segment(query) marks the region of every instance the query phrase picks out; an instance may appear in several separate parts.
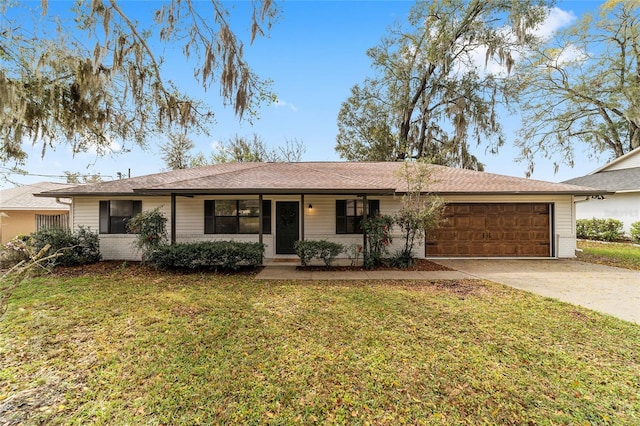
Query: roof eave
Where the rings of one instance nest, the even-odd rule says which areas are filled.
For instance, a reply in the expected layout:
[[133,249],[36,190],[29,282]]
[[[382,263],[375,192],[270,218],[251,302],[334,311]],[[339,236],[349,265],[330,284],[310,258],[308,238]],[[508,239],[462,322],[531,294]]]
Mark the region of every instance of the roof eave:
[[135,194],[142,195],[188,195],[190,196],[203,195],[296,195],[302,194],[309,195],[352,195],[356,194],[377,195],[391,195],[395,194],[395,190],[390,188],[362,189],[355,188],[349,189],[319,189],[297,188],[279,188],[269,189],[243,188],[241,189],[140,189],[134,189]]
[[585,190],[581,191],[458,191],[460,192],[452,191],[435,192],[433,193],[441,196],[464,195],[487,195],[491,196],[502,195],[543,195],[547,196],[552,195],[602,195],[613,194],[613,192],[605,190]]

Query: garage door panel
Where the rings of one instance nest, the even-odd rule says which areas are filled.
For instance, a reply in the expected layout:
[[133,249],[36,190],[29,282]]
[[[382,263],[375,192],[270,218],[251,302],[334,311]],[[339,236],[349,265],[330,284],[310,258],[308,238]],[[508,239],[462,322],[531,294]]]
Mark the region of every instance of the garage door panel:
[[433,233],[432,242],[426,248],[426,256],[471,257],[550,257],[550,205],[543,203],[459,203],[457,204],[448,204],[445,210],[443,224]]

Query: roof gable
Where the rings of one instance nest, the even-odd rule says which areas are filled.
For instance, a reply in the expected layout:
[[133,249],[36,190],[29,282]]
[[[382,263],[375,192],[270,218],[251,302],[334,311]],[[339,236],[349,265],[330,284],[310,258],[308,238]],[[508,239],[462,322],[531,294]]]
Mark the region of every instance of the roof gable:
[[626,169],[640,167],[640,147],[639,147],[622,156],[615,159],[603,166],[590,173],[592,174],[599,173],[605,171],[609,171]]

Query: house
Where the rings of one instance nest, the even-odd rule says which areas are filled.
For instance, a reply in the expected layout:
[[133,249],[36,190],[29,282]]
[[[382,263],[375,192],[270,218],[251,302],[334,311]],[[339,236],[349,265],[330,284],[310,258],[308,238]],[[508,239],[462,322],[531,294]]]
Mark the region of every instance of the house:
[[29,234],[39,229],[54,226],[69,227],[69,214],[71,199],[33,197],[35,193],[52,190],[69,188],[75,185],[48,182],[40,182],[38,183],[0,190],[0,243],[5,244],[13,238],[21,234]]
[[[408,186],[397,175],[404,162],[302,162],[298,163],[227,163],[42,192],[41,197],[70,197],[73,201],[71,212],[73,227],[84,226],[99,232],[101,251],[104,259],[135,260],[141,258],[132,245],[134,237],[126,233],[126,221],[138,212],[159,207],[168,219],[168,231],[171,242],[184,242],[216,240],[257,241],[266,244],[265,258],[294,257],[294,241],[326,239],[348,245],[362,243],[363,238],[358,225],[364,214],[392,214],[400,208],[400,197]],[[600,190],[559,183],[553,183],[433,165],[428,190],[437,194],[448,203],[443,224],[427,242],[422,242],[415,253],[420,257],[574,257],[576,244],[574,199],[603,194]],[[401,239],[397,234],[391,252],[401,247]]]
[[586,186],[608,191],[611,195],[583,197],[576,205],[576,218],[581,219],[600,218],[604,219],[609,218],[620,220],[623,224],[624,233],[629,234],[631,224],[640,220],[640,147],[614,160],[585,176],[579,177],[565,181],[564,183]]

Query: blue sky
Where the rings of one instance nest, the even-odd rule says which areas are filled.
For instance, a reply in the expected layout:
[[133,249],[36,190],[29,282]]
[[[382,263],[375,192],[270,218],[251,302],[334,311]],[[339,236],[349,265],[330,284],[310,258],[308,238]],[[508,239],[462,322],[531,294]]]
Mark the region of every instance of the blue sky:
[[[336,119],[341,104],[348,98],[351,87],[373,74],[365,50],[378,44],[389,25],[399,20],[404,21],[413,2],[405,1],[288,1],[280,3],[281,15],[267,38],[258,38],[252,46],[246,45],[245,55],[258,76],[274,80],[273,89],[278,97],[278,103],[263,106],[258,120],[252,122],[239,122],[230,109],[224,110],[217,95],[217,86],[205,93],[191,81],[192,71],[181,58],[175,58],[164,74],[192,93],[202,92],[201,98],[214,106],[217,121],[210,136],[194,136],[195,150],[209,154],[219,142],[227,140],[236,134],[246,137],[256,133],[270,146],[280,145],[287,139],[301,139],[307,148],[303,161],[340,161],[334,148],[337,131]],[[138,176],[166,170],[157,145],[162,141],[150,140],[146,151],[134,147],[130,152],[99,157],[94,154],[80,154],[72,158],[70,150],[63,146],[40,157],[40,147],[28,148],[29,160],[24,167],[32,176],[10,175],[11,182],[28,183],[44,180],[61,181],[65,170],[86,174],[99,173],[107,180],[116,178],[118,172]],[[486,166],[485,171],[523,177],[527,164],[513,162],[517,152],[511,146],[514,131],[521,125],[518,116],[505,115],[500,118],[506,131],[507,143],[498,156],[485,154],[483,146],[474,152]],[[576,165],[573,169],[563,165],[556,175],[549,160],[539,159],[532,177],[540,180],[560,181],[589,173],[608,160],[591,160],[586,153],[576,152]],[[602,1],[560,1],[557,5],[562,23],[572,16],[577,18],[587,11],[596,12]],[[226,2],[240,31],[249,27],[248,2]],[[131,1],[123,4],[130,11],[148,17],[149,3]],[[68,2],[50,2],[50,9],[63,10]],[[12,184],[0,183],[6,187]]]

